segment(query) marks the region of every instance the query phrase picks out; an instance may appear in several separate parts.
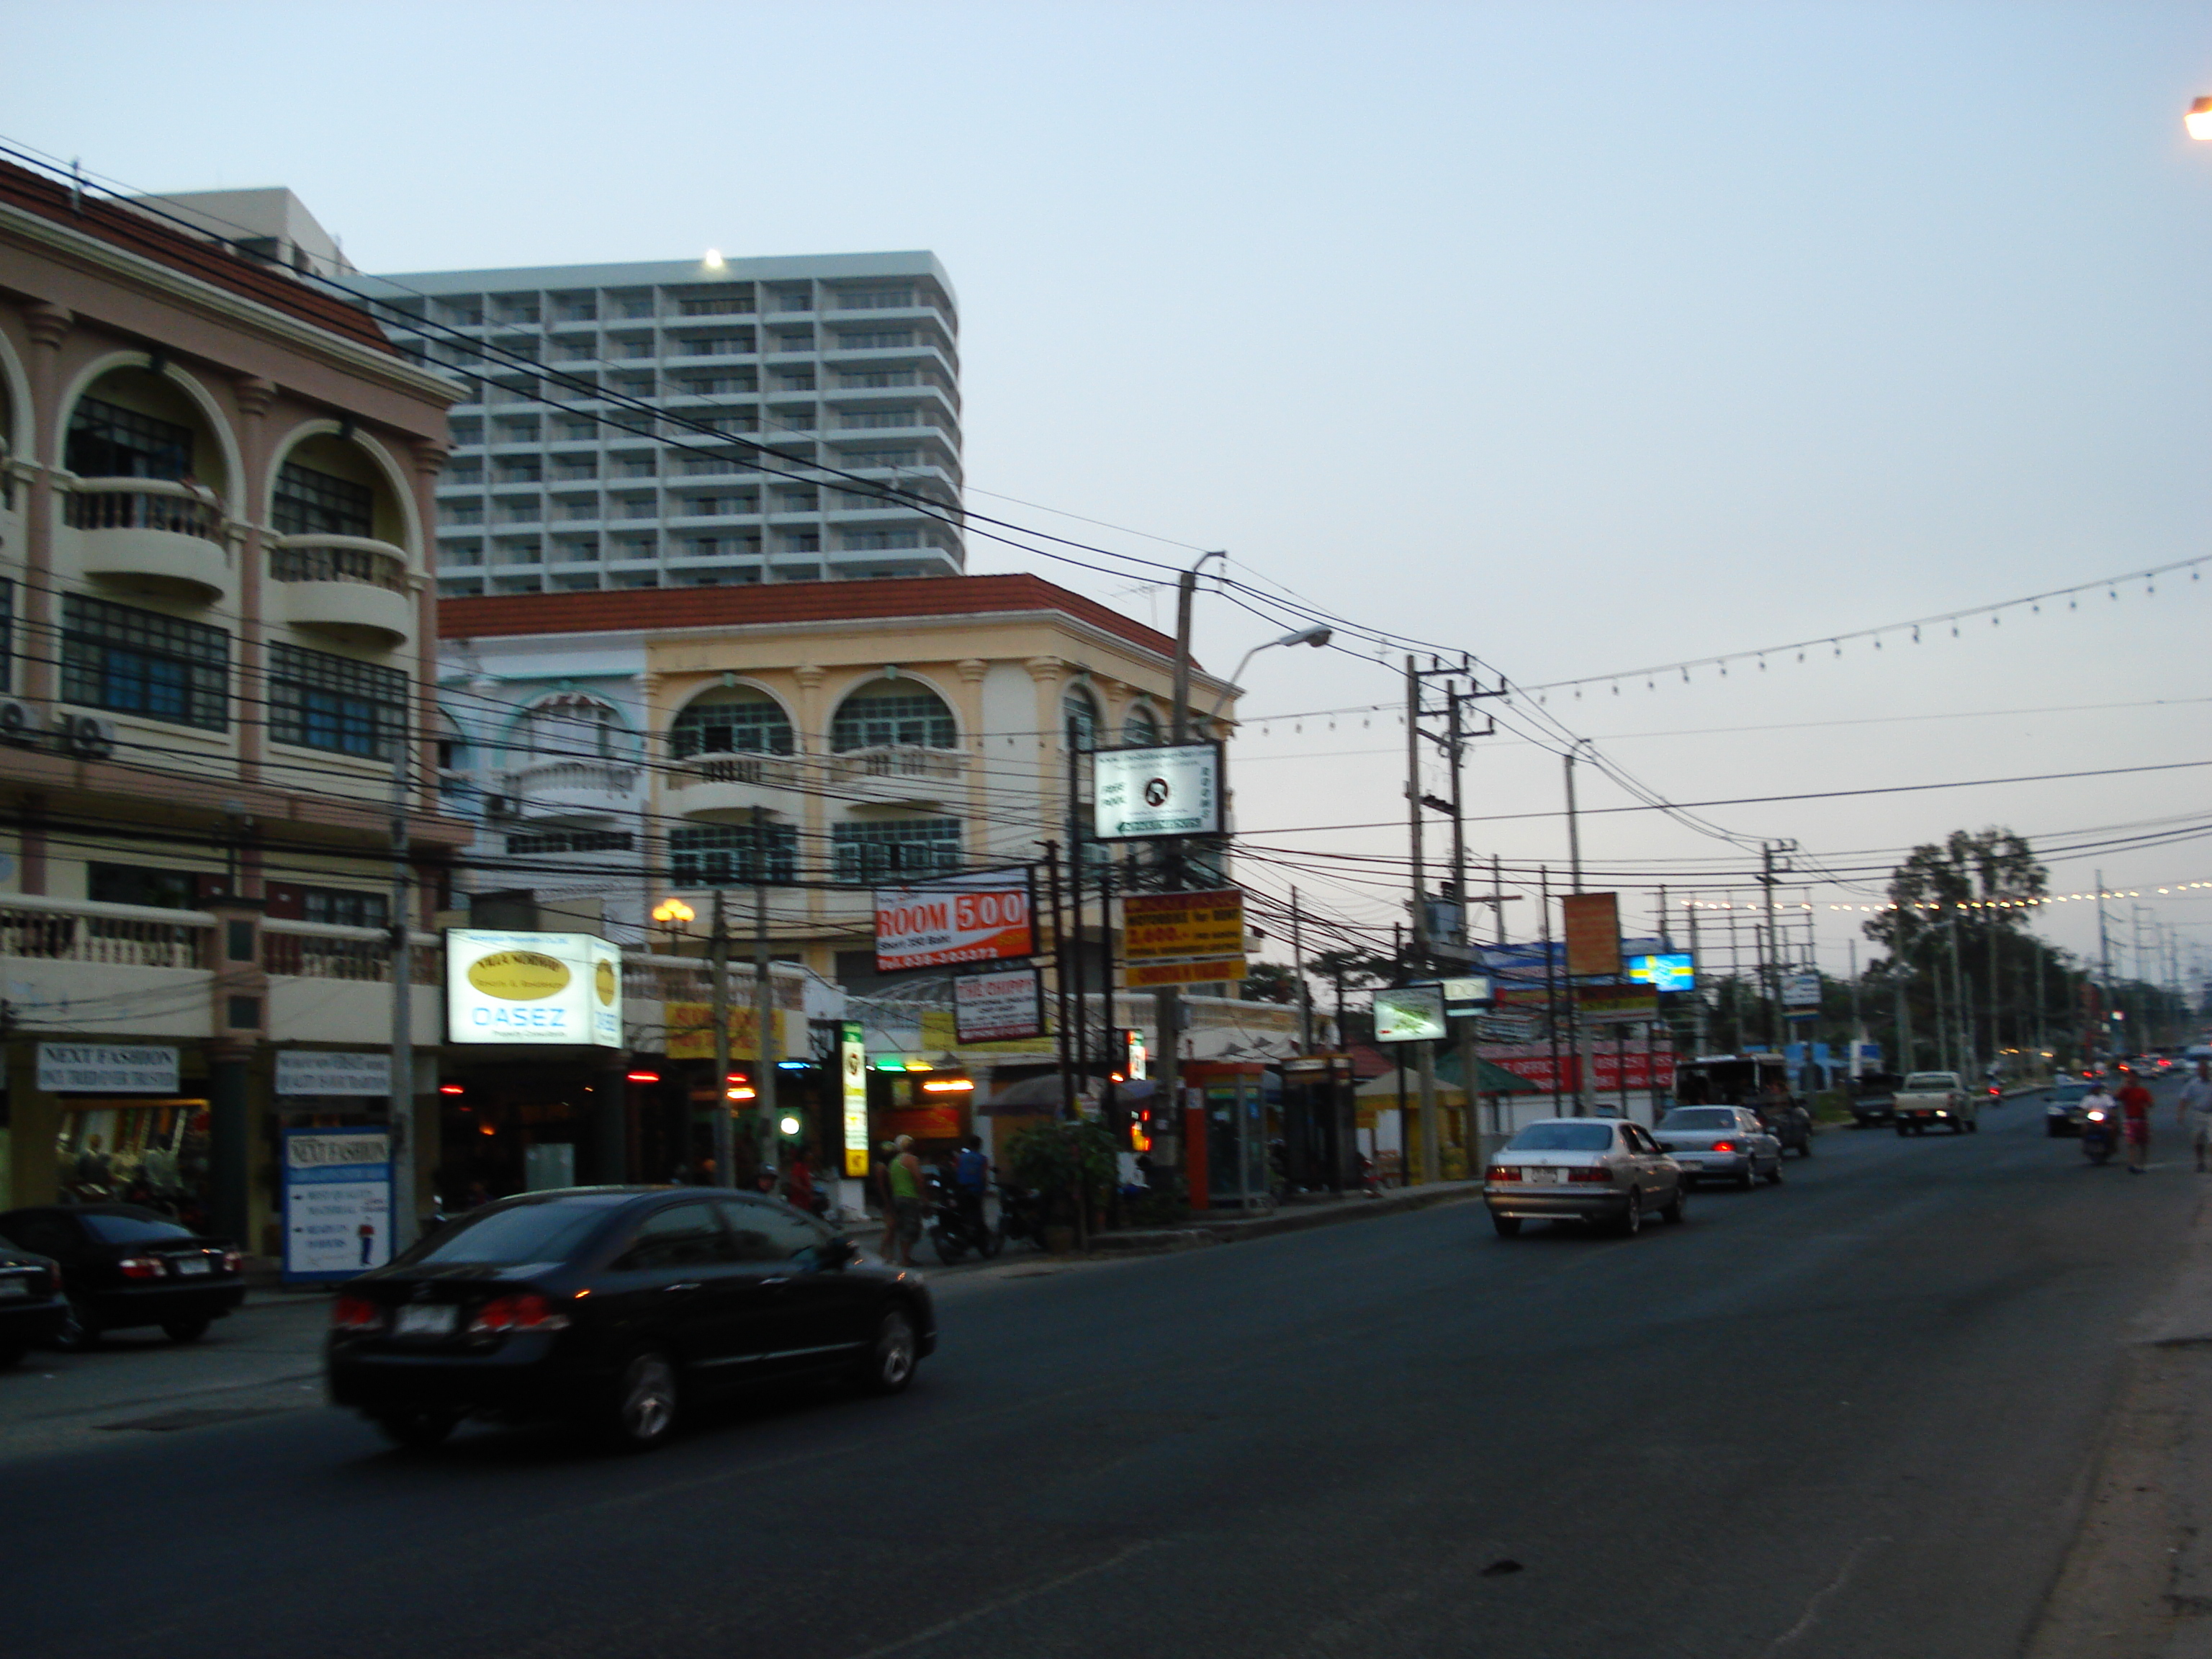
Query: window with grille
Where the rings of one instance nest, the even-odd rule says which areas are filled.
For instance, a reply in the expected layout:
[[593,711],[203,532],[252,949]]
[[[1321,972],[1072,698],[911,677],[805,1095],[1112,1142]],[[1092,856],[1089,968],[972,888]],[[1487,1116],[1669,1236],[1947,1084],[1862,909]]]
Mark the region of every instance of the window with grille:
[[81,477],[144,477],[174,481],[192,472],[193,435],[190,428],[88,396],[79,400],[71,417],[64,459],[66,468]]
[[82,595],[65,594],[63,600],[62,696],[64,702],[212,730],[226,730],[229,635],[221,629]]
[[793,731],[781,706],[765,694],[727,694],[693,702],[679,712],[671,727],[670,743],[672,757],[681,760],[698,754],[754,752],[787,755],[794,752]]
[[670,833],[669,848],[672,883],[678,887],[715,887],[757,881],[787,882],[795,879],[797,829],[792,825],[750,825],[714,824],[676,829]]
[[1089,751],[1097,746],[1099,717],[1097,705],[1086,690],[1079,686],[1070,688],[1063,696],[1062,709],[1067,747],[1079,751]]
[[1123,731],[1123,742],[1133,746],[1157,745],[1161,740],[1161,729],[1156,716],[1148,706],[1141,703],[1133,706],[1126,718]]
[[507,836],[505,850],[512,856],[556,854],[573,854],[634,850],[635,836],[630,831],[569,830]]
[[269,659],[269,730],[274,742],[377,759],[390,759],[404,737],[408,681],[403,672],[331,653],[273,642]]
[[368,487],[293,461],[280,467],[273,502],[273,520],[277,532],[285,535],[340,535],[367,538],[374,536],[374,493]]
[[388,897],[386,894],[317,887],[296,888],[301,920],[319,924],[382,929],[388,922]]
[[843,823],[832,825],[835,879],[842,883],[866,884],[916,876],[948,873],[958,870],[962,859],[960,822],[951,817]]
[[854,693],[841,707],[832,724],[831,745],[835,751],[893,746],[914,746],[947,749],[957,746],[957,727],[950,709],[935,693],[905,681],[878,682]]

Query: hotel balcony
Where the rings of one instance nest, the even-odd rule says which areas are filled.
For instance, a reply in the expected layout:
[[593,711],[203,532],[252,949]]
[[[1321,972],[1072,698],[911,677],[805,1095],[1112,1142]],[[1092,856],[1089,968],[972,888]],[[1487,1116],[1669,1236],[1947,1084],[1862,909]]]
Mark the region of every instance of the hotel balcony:
[[503,792],[515,797],[522,810],[534,816],[553,818],[574,814],[606,815],[634,810],[641,769],[636,764],[588,758],[547,760],[504,774]]
[[204,604],[220,597],[231,585],[231,568],[224,537],[222,508],[209,491],[191,485],[152,478],[82,478],[70,483],[64,506],[64,523],[79,535],[79,566],[87,575],[113,580],[130,588]]
[[723,752],[696,755],[673,767],[663,776],[668,810],[689,818],[709,822],[737,820],[757,806],[781,816],[795,815],[800,808],[796,797],[807,787],[809,762],[799,757],[756,752]]
[[826,757],[821,785],[826,792],[857,805],[934,805],[957,800],[963,793],[968,757],[959,751],[908,746],[890,746],[844,751]]
[[407,641],[416,630],[416,606],[405,554],[397,546],[367,538],[334,535],[295,535],[276,538],[270,551],[270,575],[283,586],[284,613],[294,627],[324,632],[359,643],[386,649]]

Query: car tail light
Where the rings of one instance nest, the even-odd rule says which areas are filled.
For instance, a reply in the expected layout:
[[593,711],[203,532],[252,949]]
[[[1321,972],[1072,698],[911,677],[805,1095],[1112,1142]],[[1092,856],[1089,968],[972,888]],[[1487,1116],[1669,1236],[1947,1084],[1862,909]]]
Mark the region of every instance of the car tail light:
[[1517,1182],[1523,1179],[1520,1167],[1500,1164],[1494,1164],[1488,1167],[1486,1178],[1492,1182]]
[[555,1311],[546,1297],[533,1291],[495,1297],[482,1305],[468,1326],[471,1334],[502,1334],[511,1332],[549,1331],[565,1328],[569,1322],[567,1315]]
[[222,1253],[221,1269],[224,1273],[238,1273],[242,1268],[242,1253],[235,1248],[225,1249]]
[[1716,1153],[1734,1152],[1740,1150],[1737,1143],[1725,1139],[1716,1140],[1711,1150]]
[[146,1279],[161,1277],[164,1267],[159,1258],[147,1256],[133,1256],[122,1259],[117,1264],[119,1271],[126,1278],[135,1279]]
[[1569,1182],[1610,1184],[1613,1178],[1612,1170],[1603,1167],[1568,1169],[1565,1173]]
[[384,1312],[376,1304],[364,1297],[354,1296],[339,1296],[334,1303],[331,1314],[331,1326],[334,1330],[355,1332],[371,1332],[382,1329],[385,1322]]

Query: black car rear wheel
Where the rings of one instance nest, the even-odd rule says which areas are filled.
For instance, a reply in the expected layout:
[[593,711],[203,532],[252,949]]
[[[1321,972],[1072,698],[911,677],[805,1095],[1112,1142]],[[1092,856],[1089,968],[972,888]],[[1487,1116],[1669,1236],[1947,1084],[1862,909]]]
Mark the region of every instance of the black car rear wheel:
[[657,1349],[645,1349],[634,1355],[623,1370],[606,1428],[610,1439],[623,1450],[647,1451],[665,1443],[676,1431],[679,1405],[677,1371],[667,1356]]
[[1757,1180],[1755,1159],[1747,1156],[1744,1170],[1737,1178],[1736,1183],[1741,1190],[1748,1192],[1753,1189]]
[[212,1322],[205,1317],[165,1322],[161,1327],[165,1334],[173,1342],[185,1344],[198,1341],[206,1334]]
[[27,1352],[27,1347],[18,1344],[0,1345],[0,1369],[10,1368],[21,1361]]
[[1783,1160],[1778,1152],[1767,1177],[1771,1183],[1778,1185],[1782,1184],[1784,1180]]
[[918,1342],[912,1318],[903,1308],[895,1308],[883,1314],[860,1373],[861,1382],[872,1392],[890,1395],[902,1391],[911,1382],[917,1362]]
[[1670,1201],[1661,1208],[1661,1215],[1669,1224],[1680,1224],[1686,1218],[1686,1210],[1689,1183],[1686,1178],[1678,1181]]
[[1504,1238],[1517,1237],[1522,1230],[1522,1218],[1492,1213],[1492,1219],[1496,1234]]
[[1640,1189],[1632,1188],[1629,1194],[1626,1207],[1618,1224],[1618,1230],[1625,1237],[1636,1237],[1642,1230],[1644,1220],[1644,1206]]
[[83,1304],[74,1297],[67,1298],[67,1314],[52,1338],[52,1346],[66,1352],[82,1352],[97,1346],[100,1337],[100,1327]]
[[441,1444],[450,1436],[460,1419],[456,1413],[431,1411],[413,1411],[381,1413],[372,1419],[379,1431],[395,1445],[410,1449],[428,1449]]

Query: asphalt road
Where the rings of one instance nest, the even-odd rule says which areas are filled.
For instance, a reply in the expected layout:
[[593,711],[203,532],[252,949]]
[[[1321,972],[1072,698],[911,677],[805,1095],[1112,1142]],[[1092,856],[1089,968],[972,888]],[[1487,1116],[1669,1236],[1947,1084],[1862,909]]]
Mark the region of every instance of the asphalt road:
[[[1453,1656],[1539,1659],[1598,1656],[2010,1656],[2018,1650],[2069,1541],[2128,1327],[2170,1277],[2199,1183],[2169,1127],[2148,1176],[2088,1168],[2029,1098],[1991,1113],[1973,1138],[1829,1134],[1779,1188],[1698,1194],[1688,1224],[1620,1241],[1540,1228],[1504,1243],[1473,1205],[1105,1267],[945,1282],[943,1348],[902,1399],[774,1398],[721,1414],[657,1455],[618,1459],[540,1432],[471,1431],[430,1456],[387,1451],[364,1425],[317,1407],[159,1432],[82,1425],[0,1449],[0,1559],[11,1651],[105,1659],[481,1654],[518,1659],[801,1653],[823,1659],[1172,1656]],[[46,1382],[35,1366],[0,1381],[0,1419]],[[114,1356],[150,1379],[167,1355]]]

